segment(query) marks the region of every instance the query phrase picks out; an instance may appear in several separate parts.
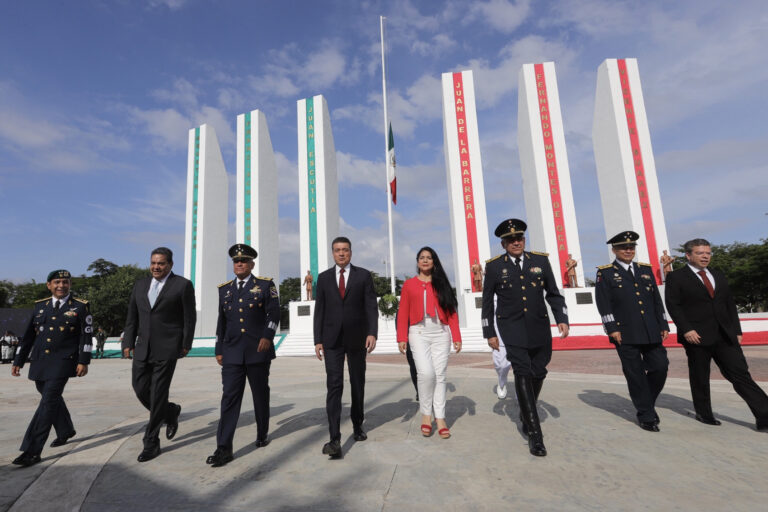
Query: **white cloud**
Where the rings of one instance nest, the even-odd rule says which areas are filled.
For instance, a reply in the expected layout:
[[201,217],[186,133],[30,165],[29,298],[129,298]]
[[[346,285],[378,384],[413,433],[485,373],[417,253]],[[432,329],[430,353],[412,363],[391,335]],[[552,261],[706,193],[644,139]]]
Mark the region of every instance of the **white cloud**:
[[480,2],[476,1],[471,4],[469,11],[469,19],[479,19],[481,23],[490,27],[500,32],[507,34],[511,33],[518,29],[527,18],[530,12],[530,0],[520,0],[516,2],[511,2],[507,0],[490,0],[486,2]]

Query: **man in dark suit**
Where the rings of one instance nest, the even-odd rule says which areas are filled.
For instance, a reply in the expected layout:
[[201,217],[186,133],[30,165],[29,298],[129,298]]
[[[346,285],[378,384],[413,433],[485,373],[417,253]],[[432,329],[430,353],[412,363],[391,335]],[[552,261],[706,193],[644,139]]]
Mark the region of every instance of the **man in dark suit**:
[[509,219],[502,222],[495,230],[495,235],[500,238],[506,253],[487,260],[482,300],[482,320],[483,334],[492,350],[499,350],[499,340],[496,331],[495,320],[513,370],[523,432],[528,436],[529,452],[537,457],[547,455],[536,407],[536,403],[547,373],[546,367],[552,356],[552,338],[549,316],[545,302],[545,297],[550,306],[562,338],[567,337],[569,330],[567,311],[564,298],[559,291],[547,254],[525,251],[525,237],[526,223],[518,219]]
[[757,430],[768,431],[768,396],[752,379],[740,345],[742,333],[736,307],[724,274],[717,270],[708,268],[711,258],[711,244],[705,239],[694,239],[683,244],[688,264],[670,273],[666,281],[665,296],[668,311],[677,328],[678,341],[683,344],[688,360],[691,393],[697,420],[710,425],[719,425],[720,421],[715,419],[711,405],[709,380],[711,360],[714,359],[721,372],[747,404],[755,417]]
[[332,241],[332,250],[335,266],[321,273],[318,277],[315,296],[314,329],[315,351],[318,359],[323,360],[324,355],[327,378],[327,391],[326,406],[329,424],[330,442],[325,444],[322,451],[333,458],[341,458],[340,432],[341,400],[343,389],[343,367],[345,355],[347,359],[351,389],[351,418],[353,425],[355,441],[363,441],[368,438],[362,427],[364,418],[364,393],[366,362],[366,355],[375,349],[378,330],[378,311],[372,276],[368,270],[351,265],[351,242],[345,237],[338,237]]
[[177,431],[181,406],[168,401],[170,385],[178,358],[186,356],[192,346],[196,321],[196,313],[194,289],[190,281],[171,272],[173,264],[173,252],[168,248],[160,247],[152,251],[150,265],[151,276],[137,281],[131,294],[124,333],[123,352],[126,358],[133,352],[132,376],[133,388],[139,400],[151,413],[144,437],[144,449],[138,457],[139,462],[148,461],[160,455],[159,430],[164,422],[166,426],[166,439],[172,439]]
[[269,443],[268,434],[269,423],[270,391],[268,380],[271,362],[276,356],[273,341],[280,317],[280,308],[277,288],[271,278],[252,276],[257,251],[247,244],[235,244],[229,250],[236,278],[219,286],[219,310],[216,337],[215,353],[218,364],[222,366],[222,386],[221,415],[217,432],[217,449],[205,462],[213,467],[222,467],[233,459],[232,447],[234,435],[240,413],[246,378],[250,384],[257,427],[256,448],[264,447]]
[[616,348],[628,386],[630,396],[636,409],[639,426],[647,431],[658,432],[659,418],[655,410],[655,402],[665,383],[669,364],[663,343],[669,332],[669,328],[660,294],[650,264],[633,262],[639,235],[632,231],[623,231],[607,241],[616,257],[612,264],[598,267],[595,288],[596,305],[600,314],[605,331]]
[[41,461],[40,454],[53,426],[58,437],[50,444],[54,447],[63,445],[76,434],[69,412],[62,396],[64,388],[70,377],[82,377],[87,374],[92,350],[92,330],[93,320],[86,301],[70,296],[71,276],[65,269],[50,272],[47,278],[47,286],[53,297],[36,301],[33,316],[16,353],[11,372],[17,378],[28,357],[31,362],[29,379],[34,381],[41,398],[37,409],[27,429],[20,449],[23,453],[12,462],[17,465],[30,466]]

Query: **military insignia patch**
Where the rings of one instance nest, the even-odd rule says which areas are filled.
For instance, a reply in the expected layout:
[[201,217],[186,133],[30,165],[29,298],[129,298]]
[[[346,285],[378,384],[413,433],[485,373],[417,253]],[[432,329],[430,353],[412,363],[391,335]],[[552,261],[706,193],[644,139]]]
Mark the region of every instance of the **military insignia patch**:
[[256,285],[249,291],[253,294],[258,294],[261,290],[259,286],[257,285]]
[[77,315],[76,311],[72,310],[70,310],[63,313],[63,315],[67,317],[76,317]]
[[531,266],[530,271],[533,274],[538,275],[542,273],[542,269],[539,267],[532,267]]
[[93,319],[92,320],[92,315],[87,315],[85,319],[85,323],[88,325],[92,325]]
[[270,289],[270,293],[271,297],[276,298],[278,297],[278,292],[276,288],[275,287],[271,287]]
[[641,274],[641,276],[645,279],[649,280],[652,278],[649,275],[645,274]]

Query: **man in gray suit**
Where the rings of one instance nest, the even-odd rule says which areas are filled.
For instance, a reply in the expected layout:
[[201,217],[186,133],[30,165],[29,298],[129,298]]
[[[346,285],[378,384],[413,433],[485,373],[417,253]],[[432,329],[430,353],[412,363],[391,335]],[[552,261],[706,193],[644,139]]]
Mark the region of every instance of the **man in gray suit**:
[[151,276],[137,280],[131,295],[124,333],[123,352],[126,358],[133,351],[132,384],[139,401],[151,412],[144,438],[144,449],[138,457],[139,463],[150,460],[160,455],[159,433],[162,423],[166,423],[166,439],[172,439],[177,431],[181,406],[168,401],[170,385],[178,358],[186,356],[192,346],[196,319],[194,288],[190,281],[171,272],[173,264],[173,252],[168,248],[160,247],[152,251],[150,265]]

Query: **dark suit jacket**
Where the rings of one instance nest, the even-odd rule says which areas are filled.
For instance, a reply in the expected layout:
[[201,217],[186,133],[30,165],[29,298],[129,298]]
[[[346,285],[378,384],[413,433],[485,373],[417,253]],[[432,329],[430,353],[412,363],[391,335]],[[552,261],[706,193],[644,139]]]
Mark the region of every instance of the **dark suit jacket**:
[[[606,333],[621,332],[621,344],[655,344],[663,342],[661,332],[669,330],[663,303],[650,264],[632,262],[633,275],[627,271],[616,259],[612,264],[599,267],[596,275],[595,292],[596,304]],[[614,338],[609,338],[610,343],[615,343]]]
[[51,380],[74,377],[78,364],[89,364],[92,350],[92,320],[87,301],[70,296],[66,303],[56,311],[50,298],[35,302],[33,317],[19,345],[13,364],[22,368],[28,356],[31,363],[31,367],[28,375],[31,380]]
[[252,276],[251,274],[242,291],[238,291],[237,278],[219,286],[219,309],[216,336],[215,355],[223,355],[223,364],[256,364],[266,362],[276,357],[274,343],[268,351],[259,352],[258,347],[261,337],[273,341],[280,319],[280,308],[277,288],[272,279]]
[[700,278],[687,265],[670,273],[665,284],[665,298],[668,311],[677,328],[678,342],[685,343],[683,334],[694,329],[701,338],[701,345],[711,345],[723,337],[725,342],[737,343],[737,335],[742,334],[736,307],[725,276],[717,270],[709,269],[715,281],[715,295],[712,299]]
[[336,265],[319,274],[316,288],[314,318],[314,334],[315,344],[323,344],[324,348],[344,347],[352,350],[365,348],[365,340],[368,335],[378,336],[378,310],[372,275],[368,270],[350,264],[349,276],[345,276],[345,298],[341,298],[336,280]]
[[563,323],[568,324],[567,310],[564,297],[560,293],[548,257],[542,253],[524,252],[522,270],[513,262],[513,258],[506,253],[486,261],[486,271],[482,299],[482,318],[483,338],[497,337],[495,322],[498,327],[499,334],[504,344],[524,348],[533,348],[551,344],[552,339],[549,315],[546,307],[545,300],[549,303],[557,324]]
[[196,321],[196,310],[193,284],[185,278],[171,273],[156,300],[154,307],[150,307],[148,292],[153,277],[143,278],[136,282],[131,295],[124,333],[123,348],[132,348],[136,359],[146,361],[150,352],[152,360],[166,360],[180,358],[183,349],[189,350],[192,346]]

